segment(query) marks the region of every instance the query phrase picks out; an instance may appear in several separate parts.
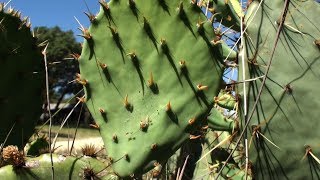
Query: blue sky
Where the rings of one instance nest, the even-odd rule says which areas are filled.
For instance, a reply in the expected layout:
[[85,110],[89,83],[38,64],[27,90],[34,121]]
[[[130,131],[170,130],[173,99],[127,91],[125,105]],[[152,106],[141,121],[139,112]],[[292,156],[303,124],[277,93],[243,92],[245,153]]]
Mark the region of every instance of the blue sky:
[[[84,0],[11,0],[8,6],[12,6],[13,8],[21,11],[23,16],[29,16],[33,27],[40,26],[45,26],[49,27],[58,26],[64,30],[73,30],[75,34],[80,34],[80,31],[77,29],[79,26],[74,17],[75,16],[81,23],[83,25],[87,27],[89,26],[89,21],[87,17],[83,12],[88,11]],[[99,5],[98,0],[85,0],[88,6],[90,11],[95,15],[99,10]],[[7,2],[10,0],[0,0],[0,2]],[[82,41],[82,38],[78,37],[77,38],[78,41]]]

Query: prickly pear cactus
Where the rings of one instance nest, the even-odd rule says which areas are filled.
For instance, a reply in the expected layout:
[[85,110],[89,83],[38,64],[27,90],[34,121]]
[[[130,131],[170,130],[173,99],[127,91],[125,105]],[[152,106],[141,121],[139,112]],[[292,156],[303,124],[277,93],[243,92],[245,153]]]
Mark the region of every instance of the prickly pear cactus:
[[3,2],[0,5],[0,80],[2,85],[0,87],[0,110],[1,118],[0,139],[0,143],[9,144],[14,144],[23,147],[33,133],[33,129],[41,113],[42,97],[41,95],[43,90],[44,84],[43,61],[41,52],[37,46],[36,40],[32,35],[30,31],[30,24],[27,19],[22,20],[20,19],[21,13],[12,9],[5,9]]
[[[73,179],[77,179],[81,180],[86,179],[102,179],[115,180],[119,179],[115,174],[108,172],[109,170],[106,164],[96,159],[90,157],[84,156],[78,158],[70,156],[66,157],[61,155],[57,155],[53,154],[54,179],[64,180]],[[44,154],[40,156],[35,158],[27,158],[23,164],[18,166],[15,164],[7,165],[0,168],[0,178],[3,179],[13,180],[20,179],[28,180],[39,179],[51,179],[52,175],[51,163],[50,154]]]
[[[320,23],[319,19],[320,5],[314,1],[309,0],[305,1],[295,0],[288,1],[286,6],[285,17],[279,38],[268,74],[266,75],[267,65],[270,60],[276,38],[277,30],[282,22],[282,12],[286,1],[278,0],[265,0],[260,7],[258,1],[253,2],[249,7],[245,20],[245,24],[247,28],[246,45],[242,53],[248,63],[245,69],[241,69],[239,77],[242,78],[242,72],[246,73],[246,79],[252,79],[263,76],[267,76],[266,83],[262,84],[261,77],[246,84],[247,92],[242,93],[242,107],[244,102],[244,93],[247,93],[248,116],[250,116],[255,101],[259,98],[258,103],[255,109],[248,128],[250,152],[250,160],[253,164],[253,171],[256,179],[319,179],[319,163],[320,149],[319,142],[320,132],[319,115],[318,108],[320,104],[319,88],[320,82],[320,51],[319,47],[320,31]],[[260,98],[258,94],[260,85],[264,87]]]
[[221,79],[224,68],[222,60],[230,51],[226,45],[215,41],[216,37],[212,28],[212,22],[208,21],[195,1],[184,0],[180,1],[158,0],[113,0],[108,3],[100,0],[101,10],[96,17],[88,13],[91,23],[90,29],[81,28],[85,39],[81,56],[79,60],[81,73],[77,78],[78,82],[84,85],[86,92],[86,103],[92,115],[100,128],[100,132],[106,145],[109,158],[113,163],[113,168],[117,174],[123,177],[132,176],[159,166],[169,158],[181,145],[185,140],[199,136],[206,129],[208,124],[214,129],[225,130],[232,130],[235,126],[234,121],[226,119],[215,109],[211,110],[214,104],[214,97],[218,94]]

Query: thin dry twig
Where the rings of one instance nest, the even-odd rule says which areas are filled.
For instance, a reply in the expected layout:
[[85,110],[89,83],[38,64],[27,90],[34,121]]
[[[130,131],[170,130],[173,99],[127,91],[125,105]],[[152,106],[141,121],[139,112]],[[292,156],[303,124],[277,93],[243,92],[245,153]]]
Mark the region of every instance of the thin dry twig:
[[47,105],[47,109],[49,116],[49,146],[50,152],[51,170],[52,180],[54,180],[54,169],[52,156],[51,145],[51,134],[52,122],[51,109],[50,104],[49,87],[48,70],[47,59],[47,55],[46,51],[48,47],[49,43],[48,43],[42,52],[42,53],[44,57],[45,67],[46,85],[46,91]]
[[69,153],[69,155],[71,155],[74,145],[75,140],[77,133],[77,132],[80,122],[81,115],[83,110],[83,105],[85,104],[82,103],[80,111],[78,118],[76,127],[75,132],[73,138],[73,139]]

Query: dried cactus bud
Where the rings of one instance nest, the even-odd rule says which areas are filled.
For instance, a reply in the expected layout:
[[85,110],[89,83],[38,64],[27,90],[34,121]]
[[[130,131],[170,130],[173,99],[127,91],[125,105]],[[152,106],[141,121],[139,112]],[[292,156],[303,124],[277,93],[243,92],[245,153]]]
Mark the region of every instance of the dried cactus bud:
[[21,167],[25,165],[25,161],[24,154],[21,152],[19,150],[17,146],[16,146],[11,145],[4,148],[3,147],[2,157],[4,161],[5,162],[9,164],[14,166],[15,167]]

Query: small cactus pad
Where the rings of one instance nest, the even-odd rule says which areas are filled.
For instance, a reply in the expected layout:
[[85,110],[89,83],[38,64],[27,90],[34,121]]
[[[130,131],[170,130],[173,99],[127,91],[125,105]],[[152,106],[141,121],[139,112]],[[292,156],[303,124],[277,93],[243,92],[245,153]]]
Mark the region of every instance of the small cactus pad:
[[[202,147],[202,151],[201,158],[197,160],[196,167],[192,179],[196,179],[211,180],[216,178],[220,169],[229,155],[228,149],[234,148],[234,143],[223,143],[226,142],[232,142],[232,135],[228,132],[210,131],[206,134],[205,139],[201,140]],[[239,149],[234,154],[232,159],[228,162],[225,169],[221,173],[218,179],[224,179],[245,180],[246,178],[246,171],[242,166],[242,162],[240,161],[239,154]],[[248,180],[252,179],[249,173],[247,177]]]
[[[315,42],[320,39],[320,23],[319,19],[320,5],[312,0],[301,1],[299,0],[290,0],[288,4],[286,13],[279,39],[272,61],[262,93],[248,128],[248,137],[252,143],[250,145],[249,159],[253,164],[253,171],[256,179],[319,179],[319,164],[320,148],[319,144],[320,130],[319,115],[320,99],[318,86],[320,88],[320,51]],[[248,10],[245,20],[247,30],[246,45],[244,52],[248,65],[245,69],[246,73],[246,80],[255,78],[249,83],[246,83],[248,92],[240,92],[244,98],[244,93],[248,93],[248,116],[251,112],[262,82],[261,78],[257,79],[257,77],[265,76],[267,68],[274,46],[276,38],[277,30],[282,21],[282,13],[285,1],[279,0],[265,0],[260,7],[259,2],[252,2]],[[239,77],[242,77],[243,68],[241,68]],[[244,101],[238,103],[242,106]],[[242,83],[239,87],[243,87]]]
[[[84,156],[78,158],[70,156],[65,157],[65,156],[53,154],[52,158],[54,170],[54,179],[64,180],[68,180],[70,179],[75,180],[79,180],[108,179],[112,179],[116,180],[119,179],[114,173],[108,172],[107,165],[100,161],[96,159],[90,157]],[[28,158],[25,163],[25,165],[21,167],[17,167],[12,165],[8,165],[0,168],[0,179],[16,180],[17,179],[29,180],[38,179],[52,179],[52,175],[51,162],[50,154],[44,154],[40,156],[35,158]]]
[[26,154],[29,156],[38,156],[42,154],[47,151],[49,151],[49,141],[47,137],[43,136],[37,138],[28,144],[27,144],[25,148],[26,150]]
[[[211,41],[216,38],[212,28],[212,22],[208,21],[197,4],[188,0],[179,1],[159,0],[113,0],[108,3],[100,0],[101,10],[97,16],[91,16],[90,20],[92,23],[89,29],[81,28],[85,39],[81,56],[79,60],[81,75],[76,80],[85,86],[86,94],[86,103],[92,115],[99,126],[109,156],[113,161],[113,168],[120,177],[127,177],[133,174],[138,174],[154,168],[154,164],[162,163],[171,156],[192,133],[197,131],[208,124],[207,117],[214,103],[213,99],[219,91],[219,86],[224,68],[222,64],[223,58],[229,53],[227,45],[220,43],[214,45]],[[218,127],[229,130],[234,126],[227,121],[225,127]]]
[[27,19],[21,20],[20,17],[20,12],[12,9],[5,9],[3,4],[0,4],[0,83],[0,112],[1,116],[0,143],[13,144],[23,148],[33,133],[34,126],[39,118],[42,111],[41,107],[42,103],[42,92],[44,88],[44,70],[42,54],[36,43],[36,39],[32,35],[30,31],[30,24]]
[[237,31],[241,31],[240,30],[241,17],[245,17],[241,7],[239,0],[209,0],[208,2],[204,1],[204,8],[207,8],[206,11],[210,11],[213,15],[214,18],[216,18],[216,21],[221,22],[224,26],[229,27]]

